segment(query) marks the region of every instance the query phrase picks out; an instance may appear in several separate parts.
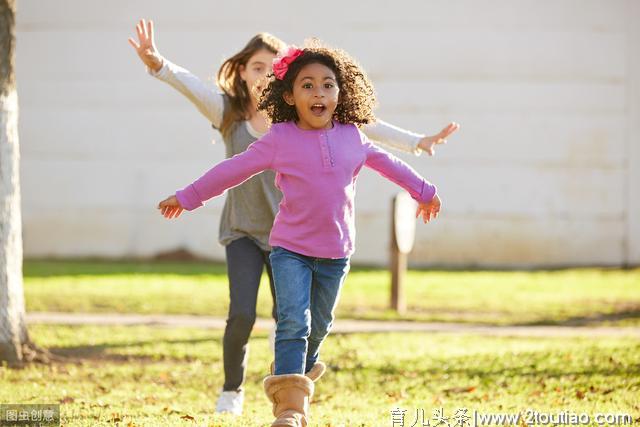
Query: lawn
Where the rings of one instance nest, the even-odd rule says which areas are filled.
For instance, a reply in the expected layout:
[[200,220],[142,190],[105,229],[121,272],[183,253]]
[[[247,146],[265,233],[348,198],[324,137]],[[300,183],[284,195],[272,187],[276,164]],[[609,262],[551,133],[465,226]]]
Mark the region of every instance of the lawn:
[[[329,371],[318,383],[311,414],[311,426],[392,426],[392,411],[405,410],[404,425],[409,426],[423,414],[435,426],[434,411],[442,410],[451,427],[455,425],[454,415],[464,409],[481,413],[525,414],[531,409],[541,413],[584,413],[593,418],[598,413],[629,414],[636,422],[640,421],[640,341],[632,339],[596,338],[515,338],[449,334],[393,333],[371,334],[331,335],[324,345],[322,357],[329,365]],[[33,365],[21,370],[0,369],[0,403],[60,403],[64,426],[163,426],[167,425],[244,426],[263,426],[271,421],[270,408],[260,386],[271,358],[264,331],[257,331],[251,338],[250,361],[246,384],[245,415],[238,419],[213,414],[217,391],[222,386],[221,332],[198,329],[143,327],[60,326],[33,325],[30,332],[37,343],[76,360],[49,366]]]
[[[595,426],[595,414],[625,414],[640,422],[640,340],[636,338],[593,337],[559,338],[494,337],[478,335],[418,333],[330,335],[321,354],[330,370],[318,384],[311,414],[311,426],[410,426],[429,421],[431,426],[472,425],[473,417],[494,414],[530,416],[533,410],[540,414],[585,414]],[[260,385],[271,358],[265,331],[256,329],[250,341],[250,362],[247,374],[245,415],[241,418],[214,415],[215,400],[223,382],[221,331],[190,328],[31,325],[30,334],[36,343],[69,359],[49,365],[30,365],[18,371],[0,367],[0,403],[60,403],[64,426],[163,426],[167,425],[262,426],[271,422],[270,407]],[[509,325],[558,324],[640,326],[640,269],[580,269],[549,271],[409,271],[406,289],[409,311],[401,317],[388,309],[389,273],[383,270],[354,268],[345,285],[337,316],[344,318],[429,320]],[[25,292],[28,311],[159,313],[225,316],[228,300],[225,266],[203,263],[60,261],[29,261],[25,263]],[[267,317],[272,303],[264,276],[258,307],[259,315]]]
[[[574,269],[551,271],[469,271],[413,270],[408,273],[406,287],[407,313],[402,316],[388,309],[390,276],[386,270],[354,268],[348,277],[343,290],[337,314],[340,318],[375,319],[395,319],[513,325],[545,324],[610,325],[640,325],[640,269]],[[225,317],[228,305],[228,287],[224,265],[193,263],[62,261],[31,261],[25,262],[25,292],[28,311],[149,313],[193,314]],[[268,317],[271,309],[271,298],[264,275],[258,305],[258,316]]]

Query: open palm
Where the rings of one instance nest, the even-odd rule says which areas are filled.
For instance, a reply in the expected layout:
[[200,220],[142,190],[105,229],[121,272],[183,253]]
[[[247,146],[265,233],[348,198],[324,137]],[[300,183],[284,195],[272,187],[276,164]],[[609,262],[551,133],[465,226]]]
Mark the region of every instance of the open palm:
[[434,146],[441,144],[446,144],[446,138],[458,130],[460,126],[459,123],[451,122],[437,134],[430,136],[426,136],[419,141],[418,147],[429,154],[432,157],[435,153]]
[[155,45],[154,38],[154,30],[153,21],[144,22],[146,21],[142,18],[136,26],[136,31],[138,39],[138,42],[132,38],[127,39],[133,47],[144,64],[152,70],[156,72],[161,69],[163,62],[162,56],[159,53]]

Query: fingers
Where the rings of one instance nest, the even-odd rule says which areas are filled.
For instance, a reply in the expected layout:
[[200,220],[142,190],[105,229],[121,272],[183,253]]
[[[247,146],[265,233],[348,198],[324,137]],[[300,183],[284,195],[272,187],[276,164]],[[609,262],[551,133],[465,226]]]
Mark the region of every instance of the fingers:
[[171,196],[166,199],[160,202],[157,207],[160,211],[161,215],[168,219],[170,219],[179,217],[184,210],[179,203],[175,196]]
[[171,219],[179,217],[184,210],[183,208],[176,206],[165,206],[160,209],[163,216],[168,219]]
[[142,29],[145,39],[149,40],[148,30],[147,32],[147,27],[145,19],[141,19],[140,23],[142,28]]
[[429,222],[430,218],[430,216],[428,210],[425,206],[426,205],[419,205],[418,212],[419,216],[421,216],[424,223],[425,223]]
[[151,21],[150,19],[147,25],[147,31],[149,39],[153,42],[154,36],[154,27],[152,19]]
[[454,122],[450,122],[437,136],[436,134],[436,140],[435,144],[446,144],[447,142],[446,138],[455,132],[460,128],[459,124]]
[[437,218],[439,213],[439,209],[438,208],[434,208],[431,212],[432,219],[436,219]]
[[440,211],[440,204],[434,201],[427,204],[422,203],[418,207],[416,213],[416,217],[421,216],[424,223],[428,223],[432,220],[437,218]]
[[172,201],[173,197],[174,196],[171,196],[161,201],[158,205],[158,209],[164,209],[169,208],[175,206],[175,203]]
[[423,213],[423,221],[424,223],[428,223],[431,219],[431,211],[428,209],[426,209]]
[[459,129],[460,125],[456,122],[452,122],[444,128],[438,135],[438,139],[443,138],[441,139],[445,139],[450,135]]
[[144,42],[145,38],[144,36],[144,32],[142,26],[142,19],[136,26],[136,32],[140,43]]
[[140,45],[132,38],[128,38],[128,40],[129,44],[133,46],[134,50],[135,48],[137,52],[140,47]]

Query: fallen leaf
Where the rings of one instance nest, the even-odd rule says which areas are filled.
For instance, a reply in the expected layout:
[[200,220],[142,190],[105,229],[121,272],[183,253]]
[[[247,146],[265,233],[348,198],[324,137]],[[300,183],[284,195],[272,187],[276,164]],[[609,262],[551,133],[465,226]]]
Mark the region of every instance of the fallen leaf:
[[468,386],[466,387],[455,387],[447,389],[444,389],[443,392],[448,394],[453,393],[468,393],[472,392],[476,390],[476,386]]

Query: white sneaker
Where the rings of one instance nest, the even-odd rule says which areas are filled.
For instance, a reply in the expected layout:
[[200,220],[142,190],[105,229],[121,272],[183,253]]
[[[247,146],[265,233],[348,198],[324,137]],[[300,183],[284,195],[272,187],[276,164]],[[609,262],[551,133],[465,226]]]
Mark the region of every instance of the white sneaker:
[[274,323],[268,337],[269,347],[271,351],[271,352],[275,354],[275,337],[276,333],[277,323]]
[[239,392],[231,391],[222,391],[218,399],[216,407],[216,413],[229,413],[233,415],[241,415],[243,410],[244,394],[243,390]]

